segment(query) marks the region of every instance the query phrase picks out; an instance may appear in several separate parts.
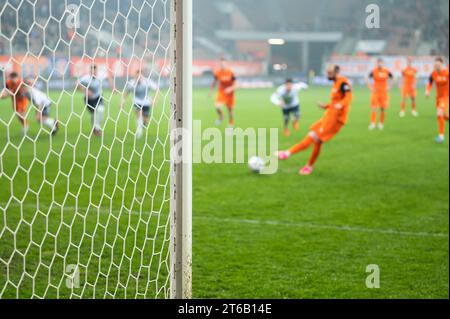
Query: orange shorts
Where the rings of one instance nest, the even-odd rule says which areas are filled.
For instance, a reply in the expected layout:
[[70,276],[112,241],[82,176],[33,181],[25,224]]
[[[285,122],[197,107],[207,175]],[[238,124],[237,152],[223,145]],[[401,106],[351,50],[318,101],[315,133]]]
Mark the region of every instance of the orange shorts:
[[371,98],[371,107],[379,107],[383,109],[385,109],[389,107],[389,96],[387,92],[383,93],[384,92],[373,92]]
[[437,108],[446,112],[450,111],[449,110],[449,97],[438,97],[437,100]]
[[331,140],[341,129],[344,125],[344,124],[334,119],[331,119],[323,118],[311,126],[310,130],[316,134],[319,139],[323,142],[327,142]]
[[224,105],[228,107],[226,108],[232,109],[234,106],[235,102],[235,98],[234,93],[230,94],[226,94],[225,92],[219,90],[217,94],[216,101],[216,105]]
[[416,89],[413,87],[404,87],[403,86],[402,93],[403,98],[407,98],[407,97],[411,98],[415,98],[417,95]]
[[28,103],[28,99],[17,99],[17,98],[13,100],[15,112],[20,113],[24,113],[27,111]]

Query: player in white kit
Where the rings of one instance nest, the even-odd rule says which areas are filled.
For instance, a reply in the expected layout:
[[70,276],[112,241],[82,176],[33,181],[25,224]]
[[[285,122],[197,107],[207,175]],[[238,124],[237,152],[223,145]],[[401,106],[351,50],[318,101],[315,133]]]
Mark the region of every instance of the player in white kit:
[[[129,81],[126,86],[126,89],[122,98],[120,106],[123,107],[129,94],[132,93],[133,95],[133,106],[136,112],[137,120],[136,138],[140,139],[143,135],[144,129],[148,125],[150,118],[152,105],[153,107],[156,103],[156,100],[158,96],[159,90],[158,85],[148,78],[144,77],[141,70],[138,70],[134,78]],[[156,97],[152,98],[151,90],[155,92],[155,96]]]
[[290,136],[289,125],[291,113],[294,117],[294,121],[293,125],[295,130],[299,130],[299,121],[301,114],[299,98],[298,96],[300,91],[308,89],[308,85],[302,82],[296,83],[291,79],[287,79],[285,83],[277,89],[277,91],[272,95],[271,100],[272,103],[278,106],[282,109],[284,122],[284,136]]
[[95,65],[91,65],[90,74],[82,77],[79,81],[77,86],[78,90],[85,94],[84,102],[88,110],[91,115],[91,119],[93,127],[93,131],[94,135],[98,136],[102,136],[102,127],[103,117],[105,109],[103,98],[103,85],[107,78],[98,75],[97,66]]
[[40,125],[44,125],[49,128],[52,135],[55,135],[58,131],[59,126],[57,121],[50,117],[51,108],[52,102],[50,98],[43,92],[35,87],[35,85],[31,79],[27,79],[25,82],[28,86],[25,92],[26,97],[28,98],[30,102],[36,109],[36,119]]

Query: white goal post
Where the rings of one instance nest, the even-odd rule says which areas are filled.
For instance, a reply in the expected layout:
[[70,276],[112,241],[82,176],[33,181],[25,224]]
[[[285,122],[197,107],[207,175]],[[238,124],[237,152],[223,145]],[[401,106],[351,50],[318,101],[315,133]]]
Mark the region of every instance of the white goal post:
[[186,299],[192,298],[192,0],[173,0],[175,12],[172,16],[174,20],[174,28],[176,43],[172,59],[176,64],[176,71],[175,76],[172,80],[174,98],[174,128],[182,130],[183,134],[177,136],[174,143],[180,143],[181,138],[182,150],[182,161],[174,165],[173,172],[173,199],[171,212],[172,240],[171,248],[173,249],[172,264],[171,298]]
[[47,298],[112,299],[191,299],[192,295],[192,0],[2,0],[0,4],[0,299],[43,299]]

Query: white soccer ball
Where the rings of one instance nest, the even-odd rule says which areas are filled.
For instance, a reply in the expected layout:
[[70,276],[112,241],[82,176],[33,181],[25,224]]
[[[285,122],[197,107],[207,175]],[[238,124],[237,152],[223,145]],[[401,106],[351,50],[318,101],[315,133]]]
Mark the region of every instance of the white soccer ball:
[[251,171],[257,173],[261,172],[261,171],[265,166],[265,162],[262,158],[255,156],[253,157],[251,157],[248,162],[248,166]]

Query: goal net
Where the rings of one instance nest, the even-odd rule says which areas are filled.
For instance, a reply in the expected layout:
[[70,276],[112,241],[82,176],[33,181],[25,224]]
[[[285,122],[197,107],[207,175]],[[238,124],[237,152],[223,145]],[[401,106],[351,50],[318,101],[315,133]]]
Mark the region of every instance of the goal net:
[[189,46],[189,0],[3,0],[0,6],[0,298],[181,298],[190,296],[190,250],[189,163],[175,161],[172,147],[181,141],[186,154],[190,143],[172,131],[185,125],[190,115],[188,78],[183,69],[188,70]]

